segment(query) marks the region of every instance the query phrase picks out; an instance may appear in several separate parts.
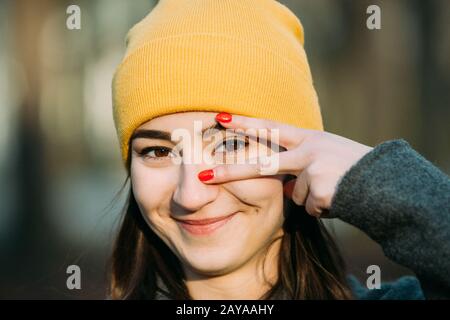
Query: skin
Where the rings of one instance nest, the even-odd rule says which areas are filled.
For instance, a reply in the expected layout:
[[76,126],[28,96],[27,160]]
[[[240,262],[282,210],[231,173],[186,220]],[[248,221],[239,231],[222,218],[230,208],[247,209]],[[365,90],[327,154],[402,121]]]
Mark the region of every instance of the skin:
[[[213,164],[174,164],[169,154],[150,152],[144,156],[140,154],[146,148],[154,146],[174,148],[177,143],[158,139],[137,138],[132,141],[131,179],[134,196],[149,226],[169,247],[180,259],[187,277],[186,283],[191,295],[195,299],[257,299],[274,283],[277,272],[275,263],[280,241],[276,241],[268,251],[271,241],[282,235],[283,213],[283,175],[277,175],[209,185],[202,183],[197,176],[200,171],[211,168]],[[201,120],[204,128],[215,124],[215,113],[203,112],[190,112],[161,116],[141,125],[137,130],[148,129],[171,132],[176,129],[184,128],[194,135],[193,120]],[[239,212],[225,225],[208,236],[194,236],[185,231],[173,218],[200,219],[227,215],[235,212]],[[217,143],[221,145],[222,135],[218,134]],[[189,145],[183,145],[184,152]],[[265,260],[264,273],[262,272]]]
[[[326,218],[326,214],[329,209],[338,184],[340,180],[348,170],[373,148],[340,136],[327,132],[300,128],[269,120],[252,118],[232,114],[232,121],[220,123],[227,128],[256,128],[278,129],[280,138],[280,144],[288,150],[279,154],[277,174],[289,174],[295,176],[295,179],[291,180],[284,185],[285,194],[298,205],[305,206],[306,211],[313,216]],[[261,176],[258,164],[248,164],[240,165],[232,164],[213,167],[214,178],[204,182],[208,184],[233,181]]]
[[[164,241],[180,260],[186,275],[186,284],[192,297],[196,299],[258,299],[275,282],[277,274],[277,259],[280,241],[276,240],[283,234],[283,195],[290,197],[299,205],[305,205],[309,214],[319,217],[330,207],[337,183],[347,170],[373,148],[330,133],[303,129],[267,120],[233,115],[231,123],[220,122],[223,127],[233,129],[255,129],[262,128],[279,130],[280,144],[285,150],[279,154],[267,149],[269,155],[279,156],[278,172],[269,175],[261,173],[260,162],[253,164],[177,163],[173,161],[177,153],[151,151],[143,154],[150,147],[160,146],[178,151],[175,141],[144,138],[132,139],[131,178],[133,192],[140,209],[150,228]],[[181,128],[189,131],[191,137],[195,134],[193,122],[200,119],[204,128],[216,123],[215,113],[205,112],[187,112],[163,116],[150,120],[139,127],[136,131],[148,129],[171,132]],[[229,222],[211,234],[198,236],[185,231],[175,219],[200,219],[227,215],[238,211]],[[234,151],[219,147],[213,158],[217,160],[225,153],[235,155],[254,145]],[[198,177],[199,172],[212,168],[214,176],[210,181],[200,181]],[[194,148],[191,142],[182,145],[183,155],[177,154],[183,161],[189,147]],[[283,185],[283,180],[288,173],[296,178]],[[220,146],[224,136],[216,134]],[[203,141],[204,148],[211,141]]]

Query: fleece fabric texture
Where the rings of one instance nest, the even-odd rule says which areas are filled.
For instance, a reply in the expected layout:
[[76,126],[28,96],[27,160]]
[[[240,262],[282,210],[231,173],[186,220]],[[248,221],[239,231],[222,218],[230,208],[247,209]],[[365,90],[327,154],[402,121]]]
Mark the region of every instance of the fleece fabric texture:
[[[419,282],[410,277],[406,277],[380,290],[361,291],[356,284],[355,291],[361,299],[372,298],[419,298],[421,289],[426,299],[450,298],[450,178],[444,173],[418,153],[402,138],[381,143],[354,165],[343,177],[339,183],[330,210],[330,216],[338,218],[355,226],[363,231],[380,245],[388,258],[412,270],[417,276]],[[355,280],[349,283],[355,284]]]

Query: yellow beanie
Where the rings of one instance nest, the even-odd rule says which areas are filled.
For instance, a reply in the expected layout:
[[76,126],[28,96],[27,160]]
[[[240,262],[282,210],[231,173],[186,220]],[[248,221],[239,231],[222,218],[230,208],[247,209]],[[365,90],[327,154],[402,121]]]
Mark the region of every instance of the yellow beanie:
[[187,111],[202,111],[225,112],[278,121],[304,128],[323,130],[321,112],[303,45],[304,41],[303,28],[299,20],[288,8],[274,0],[160,0],[150,13],[130,30],[127,36],[127,49],[123,60],[116,70],[113,81],[113,114],[124,162],[128,159],[129,140],[135,129],[145,122],[162,115]]

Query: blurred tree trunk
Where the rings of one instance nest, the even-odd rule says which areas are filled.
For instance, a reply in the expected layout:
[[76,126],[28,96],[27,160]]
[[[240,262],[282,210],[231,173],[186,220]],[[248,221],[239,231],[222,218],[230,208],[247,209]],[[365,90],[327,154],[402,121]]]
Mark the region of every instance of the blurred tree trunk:
[[[46,270],[46,266],[57,242],[53,240],[53,232],[47,217],[47,184],[45,172],[45,166],[46,158],[44,141],[39,119],[40,89],[40,34],[46,14],[50,12],[54,1],[46,0],[42,1],[24,0],[17,0],[12,2],[13,26],[11,30],[14,34],[16,58],[21,67],[25,77],[25,86],[22,93],[22,98],[18,114],[14,163],[17,211],[15,212],[16,222],[12,241],[10,241],[9,264],[12,268],[13,279],[28,283],[30,279],[41,278]],[[17,292],[18,296],[34,298],[32,288],[23,288],[24,292]],[[12,288],[21,287],[21,284],[13,283]],[[13,290],[10,298],[15,296]]]
[[438,24],[436,20],[440,15],[438,13],[443,5],[442,1],[425,1],[415,0],[414,5],[421,34],[417,35],[421,42],[418,47],[420,51],[419,59],[418,76],[422,90],[420,97],[421,134],[420,147],[426,157],[432,158],[437,165],[444,165],[450,151],[450,133],[447,129],[450,122],[449,89],[449,84],[437,61],[437,53],[441,48],[441,43],[439,37],[439,32],[447,32],[437,29]]

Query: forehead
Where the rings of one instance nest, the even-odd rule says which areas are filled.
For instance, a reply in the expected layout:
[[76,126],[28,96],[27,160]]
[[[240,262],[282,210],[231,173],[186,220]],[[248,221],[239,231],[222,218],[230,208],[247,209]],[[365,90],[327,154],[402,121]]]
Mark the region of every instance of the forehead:
[[148,129],[166,131],[171,131],[178,128],[194,129],[194,121],[202,121],[202,127],[206,127],[215,123],[215,116],[218,112],[180,112],[178,113],[170,114],[161,116],[150,120],[142,124],[138,129]]

